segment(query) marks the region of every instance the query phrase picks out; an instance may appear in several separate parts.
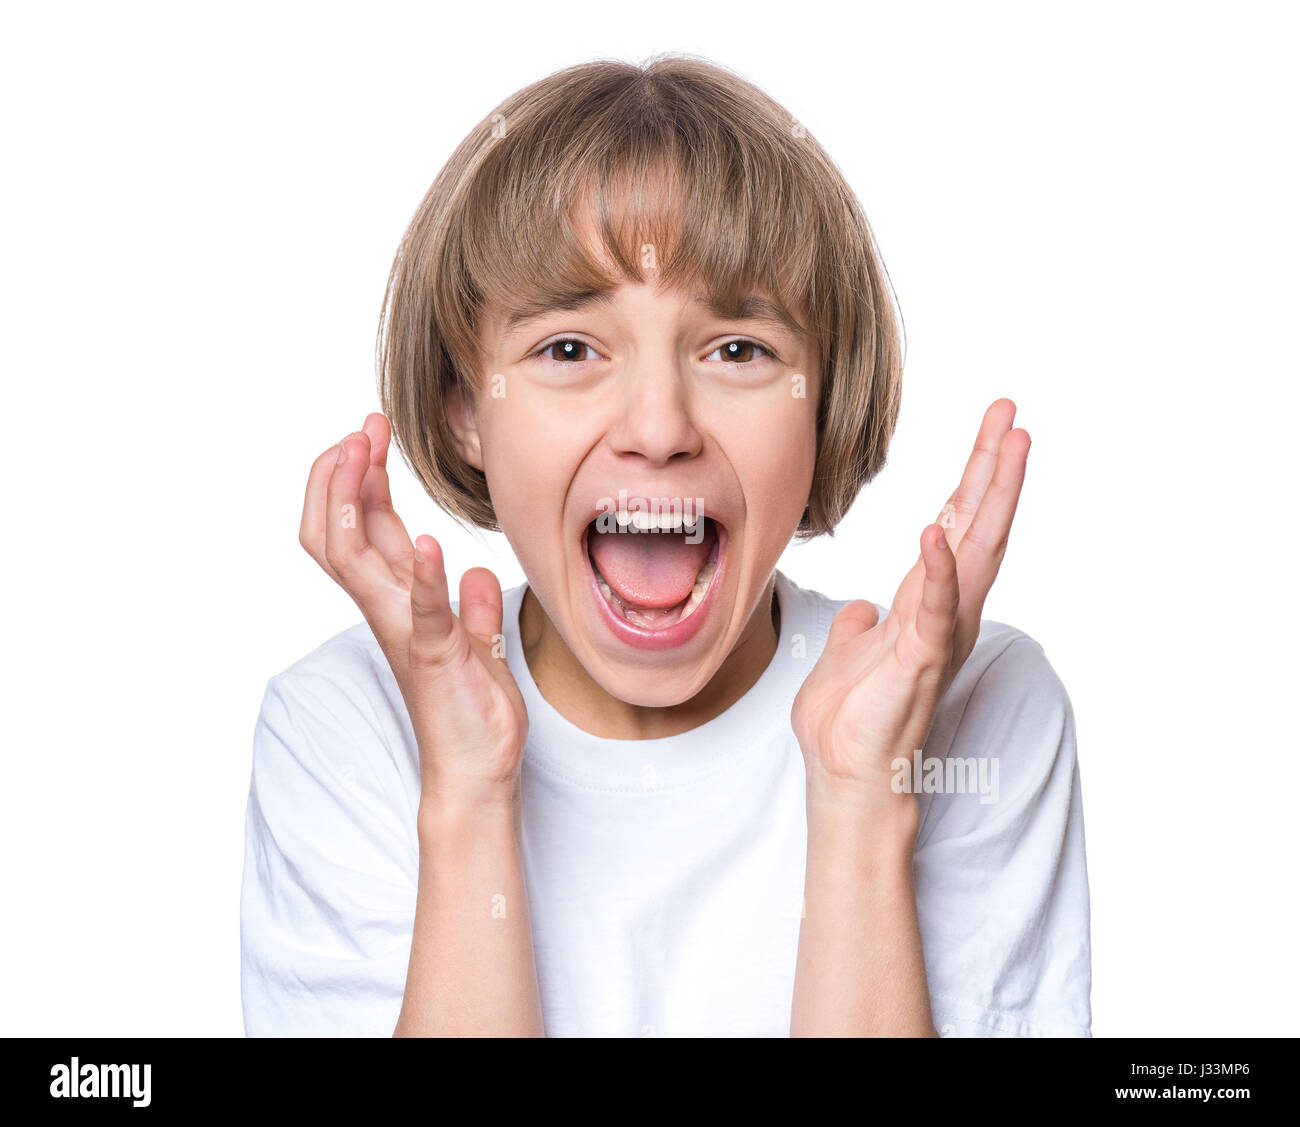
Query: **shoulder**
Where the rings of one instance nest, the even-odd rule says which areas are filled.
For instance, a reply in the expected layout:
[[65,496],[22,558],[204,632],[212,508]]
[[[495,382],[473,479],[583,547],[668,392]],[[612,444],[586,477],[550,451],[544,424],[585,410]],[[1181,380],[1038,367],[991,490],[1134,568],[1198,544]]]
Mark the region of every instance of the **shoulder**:
[[[1039,642],[1028,633],[1012,625],[991,619],[982,619],[976,644],[945,697],[943,707],[952,712],[954,705],[968,703],[978,686],[982,698],[1019,693],[1040,700],[1056,699],[1068,705],[1065,688]],[[831,621],[851,599],[836,599],[816,591],[800,587],[785,576],[780,576],[782,594],[799,608],[800,621],[811,625],[823,644]],[[882,622],[889,615],[889,606],[874,602]]]
[[[1032,787],[1036,778],[1055,770],[1067,759],[1072,767],[1075,754],[1072,705],[1067,690],[1040,642],[1023,629],[995,619],[982,619],[976,644],[939,703],[925,748],[925,757],[965,755],[998,757],[1003,767],[1011,768],[1026,788]],[[786,589],[793,589],[804,605],[803,620],[817,623],[820,634],[818,649],[825,641],[825,629],[849,599],[834,599],[820,593],[796,587],[786,579]],[[890,611],[887,605],[874,603],[883,622]]]
[[995,620],[982,620],[980,633],[975,646],[942,701],[939,712],[954,734],[969,742],[1005,742],[1005,738],[1017,731],[1023,734],[1057,732],[1073,722],[1072,707],[1066,688],[1040,642],[1025,631]]
[[339,633],[268,680],[254,734],[251,779],[244,829],[244,859],[240,899],[241,987],[245,1029],[249,1036],[364,1035],[392,1030],[400,1008],[418,871],[418,845],[414,829],[418,795],[418,764],[401,726],[405,719],[395,681],[368,626],[363,623]]
[[385,673],[392,676],[382,652],[368,625],[360,622],[328,639],[272,676],[269,683],[290,690],[302,689],[309,692],[327,685],[342,689],[351,686],[363,686],[371,690],[381,688]]
[[266,773],[280,765],[317,774],[352,776],[381,767],[405,776],[415,769],[414,738],[401,694],[387,661],[367,623],[361,622],[337,634],[268,679],[260,709],[254,743],[254,770]]
[[1040,643],[1024,631],[993,620],[982,623],[981,638],[940,705],[925,745],[914,868],[935,1020],[961,1036],[1089,1036],[1090,1024],[1090,916],[1082,801],[1072,709],[1067,692]]
[[1041,644],[1025,631],[994,620],[985,620],[975,648],[941,700],[924,747],[924,759],[943,761],[944,778],[977,779],[976,793],[946,786],[922,797],[922,843],[938,834],[1005,834],[1007,841],[1022,840],[1031,825],[1039,827],[1049,840],[1059,840],[1061,829],[1078,811],[1080,803],[1073,709],[1068,693]]

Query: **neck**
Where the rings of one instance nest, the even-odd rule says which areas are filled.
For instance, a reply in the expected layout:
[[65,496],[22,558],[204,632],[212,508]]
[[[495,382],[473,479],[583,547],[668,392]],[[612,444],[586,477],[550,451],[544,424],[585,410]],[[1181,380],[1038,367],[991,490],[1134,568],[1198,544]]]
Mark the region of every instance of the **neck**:
[[572,724],[598,737],[613,739],[652,739],[682,734],[724,713],[754,685],[774,657],[779,638],[780,610],[773,576],[736,645],[705,688],[684,703],[661,708],[633,705],[606,692],[588,673],[572,653],[529,587],[525,591],[520,614],[521,641],[529,670],[543,698]]

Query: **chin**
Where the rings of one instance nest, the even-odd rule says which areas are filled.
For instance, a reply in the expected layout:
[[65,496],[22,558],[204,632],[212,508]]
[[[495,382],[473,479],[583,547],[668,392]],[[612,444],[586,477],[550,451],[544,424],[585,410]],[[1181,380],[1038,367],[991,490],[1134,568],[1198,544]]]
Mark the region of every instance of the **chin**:
[[611,696],[628,704],[644,708],[672,708],[688,702],[704,690],[717,672],[722,662],[696,663],[684,668],[656,666],[649,673],[646,668],[612,668],[602,662],[600,668],[586,667],[589,675]]

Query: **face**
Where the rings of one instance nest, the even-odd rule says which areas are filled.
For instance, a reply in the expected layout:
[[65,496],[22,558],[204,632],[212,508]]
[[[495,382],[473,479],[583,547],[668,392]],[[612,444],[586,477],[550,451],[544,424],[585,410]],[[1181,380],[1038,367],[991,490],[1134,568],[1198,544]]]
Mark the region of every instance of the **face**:
[[694,295],[627,281],[607,298],[574,311],[554,311],[511,326],[498,311],[483,326],[487,365],[475,404],[463,407],[457,431],[465,457],[484,471],[495,511],[551,628],[598,687],[620,701],[652,709],[675,706],[700,694],[742,641],[767,617],[773,572],[807,505],[814,467],[819,380],[813,342],[779,322],[756,315],[743,320],[722,320]]

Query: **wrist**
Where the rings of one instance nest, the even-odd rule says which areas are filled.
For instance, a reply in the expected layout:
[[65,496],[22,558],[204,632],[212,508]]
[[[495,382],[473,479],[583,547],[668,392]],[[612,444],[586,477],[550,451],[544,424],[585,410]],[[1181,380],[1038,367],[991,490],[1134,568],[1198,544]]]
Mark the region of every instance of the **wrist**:
[[416,825],[422,841],[432,836],[439,836],[467,827],[482,826],[503,819],[513,822],[518,811],[518,786],[514,783],[461,778],[432,778],[423,779]]
[[807,778],[806,801],[809,835],[827,833],[850,838],[885,857],[893,855],[910,859],[920,822],[920,810],[915,794],[893,791],[888,780],[861,780],[830,777],[811,771]]

